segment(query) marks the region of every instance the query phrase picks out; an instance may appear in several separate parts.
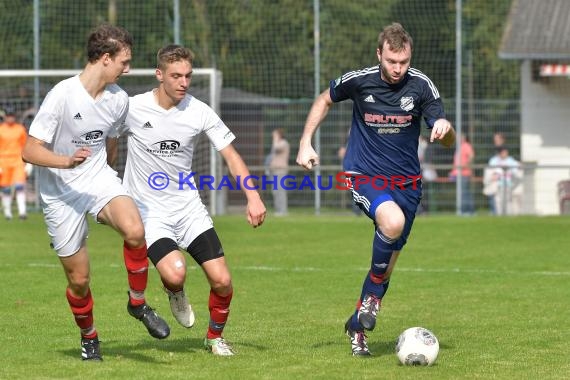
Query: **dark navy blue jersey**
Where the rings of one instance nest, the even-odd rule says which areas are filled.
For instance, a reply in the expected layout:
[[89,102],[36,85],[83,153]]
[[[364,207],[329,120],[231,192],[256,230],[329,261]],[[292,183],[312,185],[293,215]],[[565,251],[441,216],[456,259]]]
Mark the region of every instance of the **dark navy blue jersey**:
[[371,176],[382,175],[388,178],[395,176],[420,176],[420,165],[418,157],[418,143],[422,116],[430,129],[436,120],[445,117],[443,105],[437,89],[431,80],[419,70],[410,68],[402,80],[396,84],[390,84],[381,79],[379,65],[347,73],[337,79],[330,82],[330,96],[333,102],[339,102],[351,98],[353,102],[352,122],[343,165],[345,171]]

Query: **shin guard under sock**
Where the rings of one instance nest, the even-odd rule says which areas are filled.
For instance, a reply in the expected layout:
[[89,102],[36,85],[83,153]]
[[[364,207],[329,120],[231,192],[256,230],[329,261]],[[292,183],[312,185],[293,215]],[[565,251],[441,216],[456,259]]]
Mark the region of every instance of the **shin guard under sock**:
[[213,339],[221,336],[229,315],[231,300],[233,296],[233,291],[226,296],[219,296],[211,289],[209,299],[209,305],[210,317],[207,335],[207,339]]
[[130,302],[134,306],[142,305],[145,301],[144,294],[147,285],[148,277],[148,266],[147,249],[146,245],[139,248],[131,248],[124,242],[123,250],[123,254],[128,276]]
[[94,327],[93,314],[93,306],[94,304],[90,289],[85,297],[79,298],[71,294],[71,290],[67,287],[66,292],[66,296],[77,325],[82,330],[82,337],[92,339],[98,335]]

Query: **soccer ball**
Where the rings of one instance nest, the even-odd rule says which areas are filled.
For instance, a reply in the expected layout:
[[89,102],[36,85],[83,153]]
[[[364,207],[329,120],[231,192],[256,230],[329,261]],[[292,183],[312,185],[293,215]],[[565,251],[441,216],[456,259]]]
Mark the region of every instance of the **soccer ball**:
[[430,366],[436,361],[439,350],[439,343],[437,337],[430,331],[422,327],[413,327],[407,329],[399,335],[396,347],[396,353],[399,360],[403,365],[414,366]]

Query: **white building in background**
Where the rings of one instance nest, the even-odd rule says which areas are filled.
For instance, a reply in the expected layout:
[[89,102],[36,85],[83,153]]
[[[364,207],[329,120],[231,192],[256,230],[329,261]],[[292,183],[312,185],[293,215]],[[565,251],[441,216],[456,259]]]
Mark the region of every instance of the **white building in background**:
[[521,139],[520,143],[521,161],[530,168],[525,171],[524,213],[543,215],[552,215],[561,213],[558,194],[558,182],[570,179],[570,26],[568,22],[570,15],[570,0],[549,0],[545,1],[525,0],[513,0],[499,55],[503,59],[520,59],[521,95]]

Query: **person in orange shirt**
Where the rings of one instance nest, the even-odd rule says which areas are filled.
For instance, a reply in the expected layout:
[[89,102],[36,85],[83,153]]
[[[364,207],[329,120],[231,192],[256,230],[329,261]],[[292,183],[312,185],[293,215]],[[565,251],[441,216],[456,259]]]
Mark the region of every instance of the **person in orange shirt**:
[[0,187],[2,195],[2,203],[5,219],[12,220],[12,191],[15,191],[18,210],[19,214],[19,218],[23,220],[27,218],[26,207],[26,195],[25,191],[26,177],[26,166],[22,158],[22,152],[27,136],[26,128],[21,124],[16,121],[16,115],[14,109],[8,107],[5,112],[5,117],[4,122],[0,124]]

